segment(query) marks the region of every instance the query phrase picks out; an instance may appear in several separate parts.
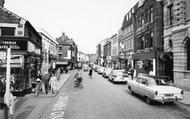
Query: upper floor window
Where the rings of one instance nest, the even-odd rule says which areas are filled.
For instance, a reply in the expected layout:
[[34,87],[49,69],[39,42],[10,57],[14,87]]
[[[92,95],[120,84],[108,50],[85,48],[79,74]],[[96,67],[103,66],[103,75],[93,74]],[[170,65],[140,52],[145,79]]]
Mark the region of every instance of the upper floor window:
[[190,39],[188,39],[187,43],[186,41],[186,45],[187,57],[187,70],[190,70]]
[[150,22],[153,22],[153,7],[151,7],[150,10]]
[[1,30],[0,29],[1,34],[0,32],[1,36],[14,36],[15,32],[15,28],[9,27],[2,27],[0,28]]
[[62,50],[62,46],[59,46],[59,50]]
[[168,20],[170,21],[168,21],[170,26],[173,25],[173,18],[174,20],[173,11],[173,4],[172,4],[167,7],[168,9]]

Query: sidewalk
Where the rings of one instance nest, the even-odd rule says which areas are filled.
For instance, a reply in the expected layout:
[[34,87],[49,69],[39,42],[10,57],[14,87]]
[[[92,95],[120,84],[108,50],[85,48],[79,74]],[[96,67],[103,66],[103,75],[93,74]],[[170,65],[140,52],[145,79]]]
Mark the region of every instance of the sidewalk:
[[50,94],[44,95],[34,96],[34,94],[30,94],[23,97],[21,97],[17,98],[18,101],[16,102],[15,107],[16,110],[14,114],[15,119],[39,119],[40,117],[48,107],[48,104],[50,104],[53,98],[47,98],[50,97],[55,97],[59,92],[61,88],[65,83],[70,76],[70,74],[61,74],[60,77],[60,79],[57,84],[58,84],[57,88],[58,90],[56,94]]
[[188,91],[184,91],[184,99],[180,101],[180,103],[190,106],[190,92]]

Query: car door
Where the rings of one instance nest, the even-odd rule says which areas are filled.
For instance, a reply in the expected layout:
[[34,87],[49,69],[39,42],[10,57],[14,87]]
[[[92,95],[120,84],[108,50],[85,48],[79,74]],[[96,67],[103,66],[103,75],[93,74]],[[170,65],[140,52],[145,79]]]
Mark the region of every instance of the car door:
[[141,77],[137,77],[136,81],[134,81],[132,89],[135,93],[140,94],[139,87],[139,86],[141,82],[142,77],[141,79]]
[[139,85],[139,91],[140,95],[145,96],[143,95],[147,95],[147,79],[146,78],[142,78],[141,81],[141,83]]

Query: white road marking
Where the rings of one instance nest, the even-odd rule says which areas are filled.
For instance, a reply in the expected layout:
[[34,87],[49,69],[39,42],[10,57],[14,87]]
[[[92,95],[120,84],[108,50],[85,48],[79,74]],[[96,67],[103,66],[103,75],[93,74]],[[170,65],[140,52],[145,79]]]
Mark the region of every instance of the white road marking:
[[64,112],[67,105],[68,99],[69,96],[59,96],[57,101],[53,106],[52,112],[49,116],[48,119],[64,119]]

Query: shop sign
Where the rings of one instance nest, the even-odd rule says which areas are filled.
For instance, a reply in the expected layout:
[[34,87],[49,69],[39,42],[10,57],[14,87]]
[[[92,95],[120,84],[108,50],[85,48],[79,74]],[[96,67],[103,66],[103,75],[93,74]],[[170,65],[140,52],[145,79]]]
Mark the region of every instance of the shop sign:
[[[11,67],[21,67],[23,64],[23,56],[21,55],[11,55],[11,60],[10,64],[11,62]],[[6,67],[7,61],[6,63],[6,59],[2,59],[2,67]]]
[[23,40],[0,40],[0,50],[5,50],[9,47],[8,46],[12,49],[10,50],[22,51],[26,51],[27,49],[27,41]]

